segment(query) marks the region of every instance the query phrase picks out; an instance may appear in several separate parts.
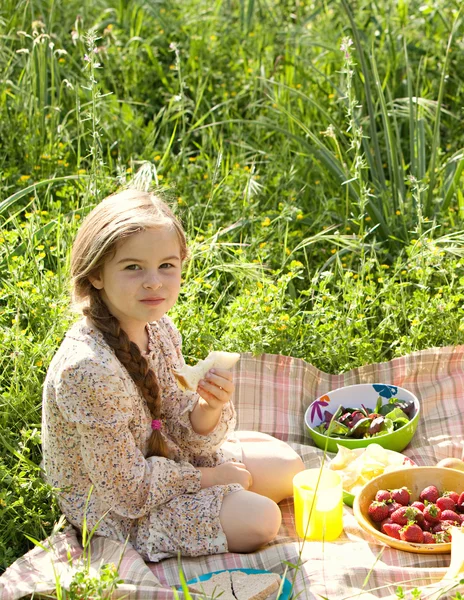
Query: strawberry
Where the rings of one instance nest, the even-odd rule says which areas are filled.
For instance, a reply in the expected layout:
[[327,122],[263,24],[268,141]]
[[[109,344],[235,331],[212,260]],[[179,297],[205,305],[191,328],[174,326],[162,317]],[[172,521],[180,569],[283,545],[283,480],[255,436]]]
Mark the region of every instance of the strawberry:
[[425,518],[428,522],[432,524],[437,522],[440,520],[442,512],[439,507],[435,506],[437,505],[432,503],[426,506],[423,512]]
[[409,521],[412,521],[418,524],[422,527],[422,526],[425,522],[425,518],[422,512],[416,508],[412,506],[408,506],[405,512],[405,516],[407,517]]
[[441,516],[441,520],[444,521],[451,521],[460,523],[460,519],[458,514],[452,510],[443,510]]
[[416,508],[422,512],[424,512],[425,507],[424,503],[417,501],[416,501],[412,503],[411,506]]
[[404,541],[415,543],[423,543],[424,537],[423,531],[418,525],[413,523],[409,523],[404,527],[400,530],[400,539]]
[[396,502],[392,502],[392,503],[388,505],[389,513],[390,515],[396,510],[399,508],[401,508],[402,505]]
[[424,488],[420,494],[420,500],[424,502],[426,501],[431,503],[435,503],[437,499],[438,499],[440,495],[438,490],[434,485]]
[[460,495],[456,504],[456,509],[455,507],[456,512],[460,513],[464,513],[464,493],[463,491]]
[[378,490],[376,494],[375,499],[376,501],[381,502],[392,502],[391,492],[387,490]]
[[396,523],[385,523],[385,524],[382,529],[382,532],[393,538],[400,539],[400,530],[402,529],[401,525],[400,525]]
[[441,496],[441,497],[437,499],[436,504],[442,511],[447,510],[455,511],[454,510],[456,505],[454,501],[449,497],[447,497]]
[[389,514],[388,508],[385,502],[381,502],[373,501],[368,508],[368,512],[371,519],[376,522],[380,522],[387,518]]
[[410,492],[404,485],[402,488],[396,489],[391,490],[391,497],[394,502],[398,502],[400,504],[404,506],[408,505],[410,500]]
[[457,516],[459,516],[461,523],[461,525],[464,525],[464,514],[460,514]]
[[393,522],[398,523],[398,524],[403,526],[407,524],[408,520],[408,518],[405,513],[408,509],[409,507],[402,506],[390,514],[390,517]]
[[435,539],[432,533],[428,532],[429,531],[424,531],[423,534],[423,543],[428,544],[433,544],[435,543]]
[[434,523],[432,523],[426,519],[425,518],[423,523],[420,523],[420,525],[424,532],[426,531],[430,532],[432,531],[432,527],[436,524]]
[[442,531],[438,532],[434,535],[436,543],[449,543],[451,540],[451,534],[447,531]]
[[453,491],[444,491],[442,495],[444,497],[450,497],[455,503],[456,504],[458,502],[459,498],[459,494]]

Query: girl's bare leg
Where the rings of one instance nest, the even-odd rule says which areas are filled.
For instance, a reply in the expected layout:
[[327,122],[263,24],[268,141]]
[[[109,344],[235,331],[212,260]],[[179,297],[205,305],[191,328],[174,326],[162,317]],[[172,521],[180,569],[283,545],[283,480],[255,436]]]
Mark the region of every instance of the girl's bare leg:
[[287,444],[269,435],[252,431],[237,431],[236,435],[241,442],[243,453],[243,462],[252,475],[253,483],[249,491],[268,497],[277,503],[286,498],[293,495],[293,486],[292,482],[294,475],[305,469],[304,463],[295,451]]
[[223,501],[220,513],[221,524],[227,539],[229,552],[251,552],[272,541],[276,536],[281,523],[281,513],[277,504],[268,498],[252,492],[243,490],[226,495]]

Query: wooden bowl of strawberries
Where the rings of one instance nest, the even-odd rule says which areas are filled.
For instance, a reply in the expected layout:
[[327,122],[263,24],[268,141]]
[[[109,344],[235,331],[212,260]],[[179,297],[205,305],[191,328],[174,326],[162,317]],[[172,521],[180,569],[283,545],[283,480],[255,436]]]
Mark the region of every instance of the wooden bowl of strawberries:
[[452,527],[464,527],[464,471],[441,467],[414,467],[382,474],[368,482],[356,496],[353,506],[354,514],[360,526],[367,532],[383,543],[400,550],[418,553],[433,554],[450,553]]

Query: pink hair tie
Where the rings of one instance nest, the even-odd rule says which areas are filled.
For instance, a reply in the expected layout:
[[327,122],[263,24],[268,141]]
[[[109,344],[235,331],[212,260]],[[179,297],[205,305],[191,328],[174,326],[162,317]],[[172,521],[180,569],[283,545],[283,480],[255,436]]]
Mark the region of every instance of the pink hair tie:
[[161,420],[155,419],[151,421],[151,428],[154,430],[160,430],[162,425]]

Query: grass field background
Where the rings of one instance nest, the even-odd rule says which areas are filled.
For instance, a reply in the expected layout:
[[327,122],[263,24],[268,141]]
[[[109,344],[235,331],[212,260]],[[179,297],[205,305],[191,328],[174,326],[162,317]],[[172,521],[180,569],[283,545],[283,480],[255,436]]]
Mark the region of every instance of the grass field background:
[[140,1],[4,0],[0,7],[0,267],[1,419],[0,438],[0,566],[2,570],[32,545],[27,536],[43,540],[60,514],[40,475],[41,388],[48,364],[75,315],[68,309],[68,275],[70,246],[82,218],[101,198],[124,185],[159,189],[174,207],[188,232],[192,257],[186,268],[181,298],[171,314],[183,334],[186,361],[196,361],[212,349],[280,353],[304,358],[325,371],[338,372],[363,364],[386,360],[418,349],[464,343],[464,191],[464,83],[463,15],[458,0],[336,1],[216,0]]

